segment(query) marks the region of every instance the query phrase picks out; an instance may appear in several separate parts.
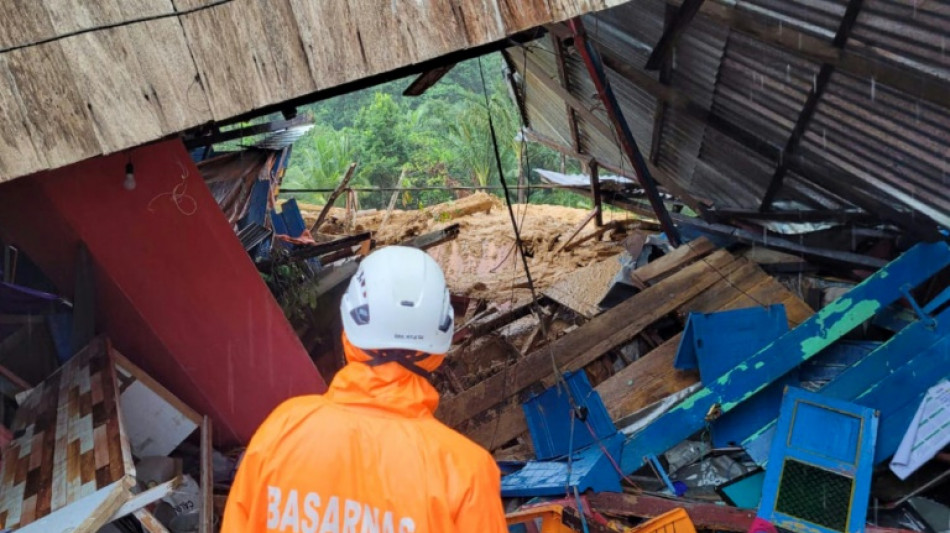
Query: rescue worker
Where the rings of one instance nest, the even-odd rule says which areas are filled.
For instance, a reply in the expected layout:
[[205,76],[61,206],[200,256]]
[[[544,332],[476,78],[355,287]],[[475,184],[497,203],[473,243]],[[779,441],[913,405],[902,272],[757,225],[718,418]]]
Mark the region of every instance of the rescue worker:
[[442,363],[453,336],[453,314],[443,274],[437,263],[424,252],[412,248],[391,246],[372,253],[361,264],[342,299],[343,345],[347,363],[335,376],[326,394],[292,398],[275,409],[257,430],[242,459],[225,510],[222,533],[294,532],[374,533],[507,533],[500,493],[500,472],[489,453],[433,417],[440,396],[427,377]]

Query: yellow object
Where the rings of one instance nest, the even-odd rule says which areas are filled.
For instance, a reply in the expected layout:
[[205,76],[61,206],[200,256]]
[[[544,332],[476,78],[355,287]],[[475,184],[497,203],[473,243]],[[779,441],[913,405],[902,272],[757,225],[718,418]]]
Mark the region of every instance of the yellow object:
[[563,506],[551,504],[534,507],[526,510],[508,514],[506,518],[508,526],[519,524],[534,524],[537,533],[576,533],[574,529],[564,525],[562,521],[563,510]]
[[633,528],[626,529],[624,533],[696,533],[695,527],[685,509],[681,508],[677,508],[663,514],[647,521]]

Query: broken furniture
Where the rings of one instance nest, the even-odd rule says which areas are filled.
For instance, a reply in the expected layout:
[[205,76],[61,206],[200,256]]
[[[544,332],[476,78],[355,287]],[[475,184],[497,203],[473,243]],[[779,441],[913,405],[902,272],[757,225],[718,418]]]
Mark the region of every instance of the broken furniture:
[[593,391],[585,373],[580,371],[564,374],[564,379],[555,386],[525,403],[524,408],[537,460],[529,462],[518,471],[502,478],[502,496],[552,496],[564,493],[566,487],[571,487],[582,493],[587,490],[621,492],[619,466],[613,458],[619,455],[623,437],[614,426],[598,394]]
[[[698,239],[636,270],[632,274],[645,288],[636,295],[597,315],[559,338],[551,339],[517,359],[501,359],[496,372],[456,394],[445,394],[437,412],[439,418],[493,452],[514,439],[525,439],[528,429],[519,396],[524,390],[543,390],[557,381],[552,368],[552,357],[562,372],[608,366],[612,373],[591,382],[614,421],[619,421],[639,410],[697,383],[696,373],[677,371],[672,364],[680,336],[674,335],[666,340],[649,335],[656,322],[693,311],[707,312],[760,305],[784,304],[790,326],[795,326],[813,313],[804,302],[750,261],[720,250],[704,239]],[[650,349],[615,369],[610,362],[617,350],[640,337]],[[510,310],[515,317],[528,315],[530,308],[523,306]],[[492,328],[503,328],[508,322],[496,319]],[[611,275],[603,277],[605,285],[611,281]]]
[[759,517],[780,528],[801,533],[818,531],[824,533],[862,533],[865,527],[878,427],[878,414],[875,410],[799,389],[791,388],[786,391],[770,456],[770,467],[766,471]]
[[[104,524],[132,514],[151,532],[163,531],[145,507],[169,495],[182,479],[178,476],[136,492],[136,471],[132,456],[167,455],[200,425],[203,439],[210,436],[210,426],[192,410],[112,348],[108,339],[99,336],[48,378],[29,392],[17,413],[13,427],[14,440],[3,449],[3,462],[0,468],[0,527],[40,533],[65,531],[94,532]],[[210,532],[211,515],[203,511],[203,532]],[[210,497],[211,486],[208,479],[202,479],[204,493]],[[210,460],[202,471],[210,472]]]

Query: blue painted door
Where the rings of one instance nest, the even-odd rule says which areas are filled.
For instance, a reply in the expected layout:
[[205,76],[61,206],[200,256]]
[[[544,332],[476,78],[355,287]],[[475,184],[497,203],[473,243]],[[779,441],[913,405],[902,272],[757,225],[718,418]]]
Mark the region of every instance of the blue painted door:
[[860,533],[865,525],[879,415],[875,410],[800,389],[788,388],[784,397],[766,474],[759,516],[779,527],[800,533]]

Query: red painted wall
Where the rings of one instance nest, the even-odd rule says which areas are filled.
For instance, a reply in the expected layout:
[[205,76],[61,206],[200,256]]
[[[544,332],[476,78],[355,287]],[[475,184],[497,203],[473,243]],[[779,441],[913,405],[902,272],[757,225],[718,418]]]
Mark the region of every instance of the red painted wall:
[[326,385],[215,202],[181,143],[177,139],[132,150],[136,188],[131,191],[122,188],[129,152],[94,159],[0,185],[0,237],[22,248],[66,294],[72,294],[76,251],[80,240],[85,242],[94,261],[97,292],[97,330],[108,335],[119,350],[195,409],[212,417],[218,445],[245,443],[269,411],[287,397],[324,391]]

